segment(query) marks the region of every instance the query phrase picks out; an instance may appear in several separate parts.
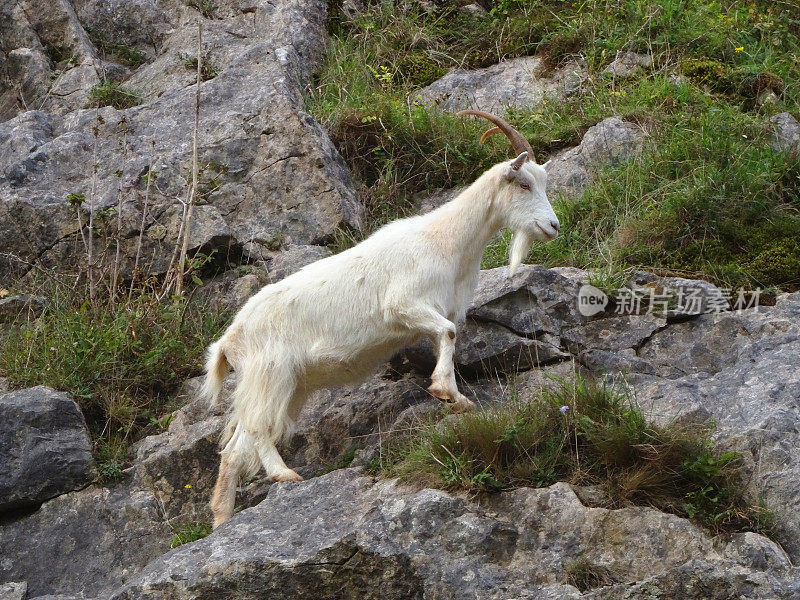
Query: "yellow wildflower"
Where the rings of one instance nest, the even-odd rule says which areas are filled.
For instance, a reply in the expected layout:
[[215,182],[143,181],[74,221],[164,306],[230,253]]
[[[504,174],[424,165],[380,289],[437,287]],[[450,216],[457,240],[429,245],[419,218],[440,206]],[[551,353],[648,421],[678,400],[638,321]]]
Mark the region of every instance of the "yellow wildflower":
[[743,45],[742,47],[739,47],[735,48],[735,53],[739,53],[743,51],[744,49]]

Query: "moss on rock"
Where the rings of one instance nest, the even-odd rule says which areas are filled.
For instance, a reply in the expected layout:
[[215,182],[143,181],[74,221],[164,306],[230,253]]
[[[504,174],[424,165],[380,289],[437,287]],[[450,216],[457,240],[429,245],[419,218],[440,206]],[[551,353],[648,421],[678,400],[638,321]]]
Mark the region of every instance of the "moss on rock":
[[403,80],[414,86],[423,87],[432,83],[443,76],[447,71],[424,53],[411,53],[403,57],[399,62],[397,66],[398,73]]

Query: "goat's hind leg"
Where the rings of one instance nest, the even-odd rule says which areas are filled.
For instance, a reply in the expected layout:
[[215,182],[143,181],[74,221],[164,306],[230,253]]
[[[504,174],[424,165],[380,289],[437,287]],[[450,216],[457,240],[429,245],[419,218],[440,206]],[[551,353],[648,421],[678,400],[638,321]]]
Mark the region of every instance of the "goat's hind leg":
[[210,505],[214,518],[213,525],[215,529],[233,516],[237,486],[240,472],[243,466],[242,450],[241,445],[246,442],[242,438],[242,431],[238,425],[233,435],[220,454],[221,458],[218,476],[213,492]]
[[278,452],[274,442],[264,436],[260,436],[255,442],[259,457],[265,470],[267,475],[277,482],[300,481],[304,480],[301,476],[287,466]]
[[245,382],[245,388],[259,395],[259,401],[250,403],[249,410],[242,414],[243,422],[267,476],[278,482],[293,481],[302,481],[302,477],[286,465],[278,452],[275,444],[286,432],[292,421],[292,401],[297,392],[295,379],[290,368],[273,362],[261,381]]

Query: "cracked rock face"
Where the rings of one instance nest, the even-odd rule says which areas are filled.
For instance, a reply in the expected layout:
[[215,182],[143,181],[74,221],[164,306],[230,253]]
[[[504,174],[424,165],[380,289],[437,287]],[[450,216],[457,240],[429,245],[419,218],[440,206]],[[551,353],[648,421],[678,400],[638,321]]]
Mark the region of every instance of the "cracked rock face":
[[[154,3],[78,2],[75,13],[68,2],[16,3],[10,32],[2,49],[59,44],[76,55],[77,66],[55,64],[59,85],[72,80],[81,99],[53,106],[46,102],[27,105],[36,109],[13,116],[17,109],[7,106],[0,127],[0,252],[8,253],[0,263],[0,276],[24,274],[32,261],[55,267],[79,264],[85,254],[78,230],[86,225],[89,207],[106,212],[121,203],[123,256],[132,263],[138,242],[149,171],[153,172],[142,241],[145,271],[164,273],[175,245],[191,162],[195,91],[192,72],[183,64],[196,53],[198,11],[176,1]],[[343,162],[318,124],[305,112],[300,90],[322,56],[325,2],[231,2],[220,2],[213,19],[204,19],[204,59],[217,75],[200,85],[199,151],[201,200],[190,228],[190,248],[260,259],[278,244],[323,244],[341,223],[360,227],[362,210]],[[147,61],[132,72],[124,67],[122,87],[141,96],[144,103],[121,111],[108,106],[84,111],[85,95],[99,79],[72,73],[84,68],[99,71],[104,63],[80,23],[104,39],[138,47]],[[68,194],[84,194],[80,212],[65,202]],[[104,248],[112,228],[101,230],[98,252]],[[59,17],[60,28],[51,27],[42,14]]]
[[[734,595],[755,592],[760,597],[788,598],[797,591],[796,572],[778,546],[758,536],[738,539],[733,545],[712,539],[686,520],[646,508],[611,510],[583,506],[568,485],[562,483],[543,489],[522,489],[494,496],[484,505],[434,489],[415,492],[390,481],[376,481],[348,468],[304,483],[273,485],[264,502],[235,516],[208,538],[165,555],[112,595],[113,600],[238,598],[242,599],[315,597],[403,599],[414,598],[580,598],[581,592],[565,582],[567,566],[578,559],[605,566],[619,584],[589,592],[592,598],[618,598],[652,581],[650,598],[670,598],[678,583],[700,573],[717,580],[715,588]],[[705,586],[688,586],[684,598],[707,598]]]
[[749,464],[752,474],[751,488],[754,497],[761,495],[785,530],[781,542],[796,561],[800,556],[800,416],[800,371],[797,358],[800,353],[800,293],[779,296],[776,306],[736,312],[703,315],[692,321],[673,325],[656,334],[641,350],[640,355],[655,366],[659,375],[642,376],[635,379],[638,400],[642,406],[652,407],[653,414],[663,420],[684,416],[715,421],[717,425],[716,437],[722,443],[742,453]]
[[83,598],[102,598],[104,593],[131,577],[149,562],[168,550],[173,533],[163,516],[157,499],[153,494],[122,484],[110,488],[95,486],[60,496],[47,502],[35,513],[2,525],[0,539],[0,581],[27,581],[29,599],[46,594],[74,595]]
[[[93,486],[48,500],[38,511],[2,525],[0,540],[0,581],[27,582],[29,595],[72,594],[79,598],[152,599],[299,597],[376,598],[690,598],[796,598],[800,576],[791,563],[798,558],[798,408],[797,353],[800,294],[779,296],[776,306],[735,312],[711,300],[725,296],[710,283],[635,274],[630,287],[659,290],[683,286],[698,290],[702,310],[725,309],[704,315],[671,307],[665,314],[617,314],[612,305],[588,318],[578,310],[578,292],[589,276],[579,269],[524,266],[510,279],[505,268],[483,271],[466,326],[460,330],[459,363],[462,392],[482,404],[527,398],[579,372],[625,374],[639,405],[657,420],[683,419],[716,420],[718,442],[742,453],[749,471],[748,490],[775,511],[784,534],[775,543],[751,532],[716,538],[686,520],[648,508],[609,509],[583,506],[580,499],[596,505],[590,490],[559,484],[541,490],[521,489],[475,500],[435,490],[417,490],[365,476],[359,469],[329,469],[369,463],[381,445],[399,432],[448,413],[425,392],[431,367],[397,360],[362,385],[323,391],[311,399],[298,419],[295,435],[279,449],[288,463],[308,479],[300,484],[273,484],[261,478],[242,487],[236,503],[241,512],[207,538],[165,554],[176,527],[187,521],[206,521],[218,460],[216,445],[234,376],[214,412],[197,398],[177,412],[166,432],[144,438],[132,451],[133,465],[111,489]],[[579,590],[568,583],[567,573],[586,564],[605,573],[603,587]],[[519,362],[519,348],[546,344],[553,354],[548,361]],[[510,364],[523,369],[510,385],[500,372]],[[196,379],[186,385],[187,400],[196,397]],[[471,356],[480,354],[480,366],[470,367]],[[47,546],[30,540],[58,540]],[[495,364],[488,380],[485,364]]]

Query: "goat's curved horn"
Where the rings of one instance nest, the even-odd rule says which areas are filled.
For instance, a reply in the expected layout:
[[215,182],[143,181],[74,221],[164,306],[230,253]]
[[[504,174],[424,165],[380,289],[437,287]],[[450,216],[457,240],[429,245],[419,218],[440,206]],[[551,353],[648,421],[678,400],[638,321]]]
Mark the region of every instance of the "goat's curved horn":
[[495,133],[502,132],[508,137],[515,151],[519,154],[527,151],[529,160],[535,160],[533,150],[528,140],[508,123],[501,118],[486,112],[475,110],[463,110],[457,113],[459,115],[470,115],[482,117],[490,121],[497,126],[484,133],[481,139],[481,143],[487,138]]
[[499,127],[493,127],[485,132],[481,137],[479,141],[479,144],[483,144],[490,136],[499,133],[503,132],[502,131]]

